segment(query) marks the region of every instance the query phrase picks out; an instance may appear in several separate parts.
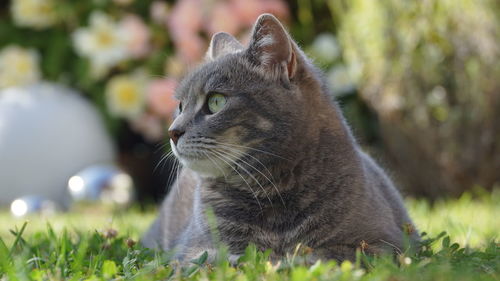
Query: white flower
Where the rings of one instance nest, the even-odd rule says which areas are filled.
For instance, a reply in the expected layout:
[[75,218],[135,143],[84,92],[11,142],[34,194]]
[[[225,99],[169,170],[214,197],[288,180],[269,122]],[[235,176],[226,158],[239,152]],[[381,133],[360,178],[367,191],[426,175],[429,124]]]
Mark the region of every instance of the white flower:
[[144,74],[140,73],[138,73],[131,75],[122,75],[114,76],[108,83],[106,87],[106,100],[108,108],[111,114],[117,117],[122,117],[131,120],[138,118],[144,110],[145,106],[145,94],[147,81]]
[[90,58],[92,70],[94,77],[101,77],[110,69],[131,56],[127,48],[129,40],[126,30],[121,25],[114,21],[106,14],[97,11],[92,13],[90,19],[90,27],[77,29],[73,34],[73,39],[76,50],[78,54]]
[[335,59],[339,57],[340,53],[340,48],[334,35],[328,33],[324,33],[317,36],[312,44],[311,49],[312,52],[315,57],[322,62],[327,63],[332,63]]
[[25,49],[18,46],[8,46],[0,51],[0,89],[15,86],[27,85],[38,81],[41,75],[38,63],[39,59],[38,53],[35,50]]
[[327,74],[327,78],[330,87],[334,95],[341,95],[349,93],[355,89],[355,85],[346,67],[342,65],[337,65],[332,68]]
[[17,25],[25,27],[29,27],[37,29],[43,29],[51,26],[56,23],[57,19],[54,7],[54,0],[12,0],[11,11],[14,21]]

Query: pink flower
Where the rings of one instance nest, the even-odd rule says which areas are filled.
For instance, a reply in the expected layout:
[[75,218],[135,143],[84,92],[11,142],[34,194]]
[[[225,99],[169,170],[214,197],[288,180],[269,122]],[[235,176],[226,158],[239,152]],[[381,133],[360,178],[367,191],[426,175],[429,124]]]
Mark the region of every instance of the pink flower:
[[242,23],[248,27],[252,25],[260,14],[265,13],[270,13],[274,14],[277,18],[284,18],[288,17],[288,12],[287,5],[281,0],[231,0],[235,15],[240,19]]
[[178,0],[167,18],[167,25],[176,48],[177,55],[186,64],[191,64],[199,61],[203,56],[207,45],[204,39],[200,34],[201,31],[205,31],[210,35],[217,32],[222,31],[235,35],[252,26],[258,16],[263,13],[268,12],[275,14],[279,18],[288,18],[288,11],[286,3],[282,0],[217,0],[213,1],[213,5],[209,5],[203,0]]
[[206,47],[203,39],[198,34],[203,25],[203,15],[202,8],[203,4],[201,0],[179,0],[173,8],[167,20],[167,24],[171,35],[177,50],[182,58],[184,60],[188,63],[193,63],[198,61],[202,57]]
[[201,0],[179,0],[175,5],[172,10],[167,20],[167,24],[172,35],[174,39],[187,33],[191,34],[195,34],[201,29],[202,25],[203,14],[201,9],[203,5]]
[[207,31],[211,34],[222,31],[232,34],[237,34],[240,28],[240,21],[234,11],[234,9],[230,3],[226,2],[217,2],[211,11],[211,15],[207,25]]
[[157,79],[153,80],[149,83],[147,97],[147,102],[149,107],[153,113],[161,117],[170,121],[174,112],[178,105],[178,101],[173,97],[175,89],[178,84],[177,80],[170,78],[163,79]]
[[263,0],[261,1],[262,13],[270,13],[281,19],[288,19],[289,15],[289,12],[287,4],[283,1],[281,0],[277,0],[265,1]]
[[120,24],[125,29],[128,34],[129,38],[127,47],[129,51],[133,57],[138,58],[142,57],[146,55],[150,49],[149,43],[150,39],[150,32],[147,25],[142,21],[142,19],[135,15],[130,14],[123,18]]
[[157,24],[162,24],[166,23],[167,16],[169,11],[168,7],[166,3],[162,1],[153,1],[150,7],[150,16],[154,22],[159,23]]
[[260,6],[260,1],[254,0],[230,0],[235,14],[242,23],[246,26],[251,26],[254,22],[256,18],[260,15],[260,11],[262,10]]
[[199,35],[186,33],[181,36],[178,36],[175,40],[175,44],[178,52],[180,56],[186,63],[191,64],[200,60],[203,56],[206,49],[206,45],[205,42]]
[[156,116],[146,113],[130,122],[131,128],[135,131],[141,134],[146,139],[152,142],[155,142],[160,140],[164,137],[165,133],[165,129],[166,127],[164,123],[161,119]]

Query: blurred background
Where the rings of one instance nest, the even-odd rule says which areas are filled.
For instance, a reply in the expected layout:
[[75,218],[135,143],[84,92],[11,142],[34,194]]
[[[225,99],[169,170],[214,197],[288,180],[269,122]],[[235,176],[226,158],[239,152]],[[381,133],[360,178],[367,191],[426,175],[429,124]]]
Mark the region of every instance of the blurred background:
[[172,95],[182,76],[202,60],[211,35],[219,31],[227,31],[246,43],[252,23],[262,12],[272,13],[284,22],[297,42],[325,73],[331,89],[361,145],[385,167],[405,195],[433,200],[445,197],[459,197],[465,192],[487,193],[500,186],[500,2],[493,0],[423,0],[419,1],[373,0],[179,0],[175,1],[121,0],[66,1],[61,0],[11,0],[0,3],[0,205],[9,206],[15,216],[42,210],[49,212],[68,209],[76,201],[103,201],[122,206],[137,202],[144,206],[162,200],[174,175],[171,159],[164,157],[170,151],[166,132],[177,104]]

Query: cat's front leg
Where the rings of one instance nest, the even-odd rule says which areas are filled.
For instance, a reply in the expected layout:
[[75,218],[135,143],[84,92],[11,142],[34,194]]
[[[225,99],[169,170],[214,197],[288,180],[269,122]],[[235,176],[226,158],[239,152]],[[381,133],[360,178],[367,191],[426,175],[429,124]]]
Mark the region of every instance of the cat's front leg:
[[332,259],[338,261],[336,262],[341,262],[347,260],[354,262],[356,258],[356,247],[348,245],[330,245],[326,247],[322,247],[314,249],[311,256],[313,262],[314,261],[319,259],[324,260],[328,260]]

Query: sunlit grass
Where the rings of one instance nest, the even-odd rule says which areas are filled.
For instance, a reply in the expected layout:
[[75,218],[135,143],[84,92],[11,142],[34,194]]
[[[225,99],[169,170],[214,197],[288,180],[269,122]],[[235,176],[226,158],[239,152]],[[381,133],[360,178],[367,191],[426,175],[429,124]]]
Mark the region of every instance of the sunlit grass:
[[10,232],[11,229],[19,228],[24,222],[28,222],[25,232],[26,237],[35,233],[46,231],[48,223],[56,233],[60,233],[64,230],[71,232],[80,231],[78,232],[93,231],[103,231],[110,228],[119,230],[121,234],[129,236],[134,239],[138,239],[151,223],[156,215],[156,210],[153,209],[143,212],[136,208],[127,211],[113,210],[108,207],[96,205],[89,205],[85,206],[79,206],[68,212],[42,216],[38,215],[34,215],[21,218],[12,217],[6,210],[0,212],[0,238],[7,242],[13,241],[14,237]]
[[407,205],[411,215],[420,231],[424,231],[434,236],[445,230],[451,237],[453,242],[458,242],[461,246],[481,247],[493,239],[497,239],[500,232],[500,190],[497,190],[490,194],[483,194],[474,198],[468,193],[463,195],[457,200],[451,199],[438,201],[431,205],[427,200],[407,200]]
[[422,249],[418,254],[404,254],[396,258],[370,258],[358,253],[358,260],[354,263],[347,262],[340,264],[325,261],[312,266],[305,263],[300,254],[291,256],[279,263],[269,263],[267,254],[250,247],[235,267],[224,258],[208,266],[204,257],[194,261],[190,266],[182,268],[171,262],[167,254],[153,252],[135,244],[156,215],[154,210],[143,212],[136,208],[124,211],[117,211],[101,206],[80,206],[68,212],[49,216],[32,216],[25,218],[14,218],[6,211],[0,212],[0,280],[162,280],[166,279],[183,280],[413,280],[499,280],[500,248],[498,241],[500,202],[500,192],[473,198],[467,194],[456,200],[444,200],[431,204],[424,200],[407,199],[407,205],[419,229],[428,233]]

